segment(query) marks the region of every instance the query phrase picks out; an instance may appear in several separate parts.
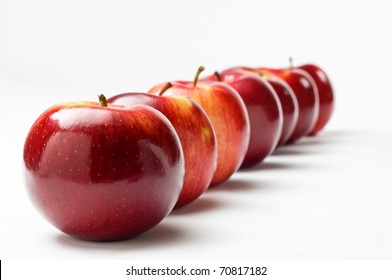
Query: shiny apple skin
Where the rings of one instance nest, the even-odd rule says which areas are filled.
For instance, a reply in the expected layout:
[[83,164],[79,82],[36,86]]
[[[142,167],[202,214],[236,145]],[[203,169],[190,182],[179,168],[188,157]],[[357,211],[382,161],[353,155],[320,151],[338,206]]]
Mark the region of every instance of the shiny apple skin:
[[276,93],[279,99],[282,108],[283,114],[283,125],[281,134],[278,142],[278,146],[286,144],[293,132],[298,121],[298,115],[299,111],[297,99],[293,91],[287,83],[275,75],[264,71],[265,72],[258,71],[254,68],[241,66],[243,67],[235,67],[226,69],[224,72],[230,72],[245,71],[251,73],[255,73],[264,79],[272,86]]
[[266,73],[271,73],[284,80],[292,89],[297,99],[299,109],[298,120],[295,128],[287,143],[293,143],[309,133],[313,127],[317,120],[319,112],[319,98],[316,84],[311,76],[303,70],[294,68],[280,69],[262,68],[258,68],[261,74]]
[[319,114],[316,122],[308,135],[316,135],[319,131],[323,129],[330,119],[332,115],[334,106],[334,93],[333,89],[332,84],[326,73],[319,66],[312,64],[307,64],[297,67],[307,72],[314,80],[318,89],[319,97]]
[[108,103],[127,106],[142,104],[150,106],[158,110],[166,116],[172,124],[176,131],[180,139],[185,159],[185,175],[183,187],[175,208],[181,207],[194,201],[207,190],[216,169],[217,161],[217,146],[215,134],[210,120],[202,108],[194,101],[188,98],[179,96],[158,96],[141,93],[124,93],[112,97],[108,99]]
[[[238,92],[245,104],[248,113],[250,126],[250,137],[248,149],[240,168],[246,168],[254,166],[262,161],[275,150],[281,135],[283,122],[283,114],[281,105],[278,97],[275,91],[268,82],[261,78],[255,73],[251,73],[244,71],[229,71],[220,72],[221,81],[232,87]],[[205,78],[218,81],[217,75],[212,75]]]
[[283,116],[283,123],[282,132],[280,138],[278,142],[278,146],[284,145],[289,139],[294,131],[295,128],[298,121],[298,116],[299,112],[298,103],[297,99],[294,93],[288,84],[282,80],[273,76],[268,77],[264,77],[270,84],[273,88],[277,94],[282,106]]
[[34,204],[53,225],[65,233],[80,239],[99,241],[121,240],[135,236],[157,225],[173,208],[181,191],[184,174],[184,159],[179,139],[173,127],[164,115],[149,106],[135,106],[129,109],[118,106],[101,107],[99,103],[89,102],[74,103],[57,105],[48,109],[36,120],[27,136],[24,147],[24,160],[25,178],[28,192]]
[[[249,119],[245,105],[238,93],[231,87],[222,83],[211,81],[199,81],[195,87],[192,82],[184,81],[172,81],[172,87],[165,91],[165,96],[185,96],[193,99],[203,108],[211,120],[216,136],[218,148],[218,154],[217,167],[211,182],[209,186],[215,186],[229,179],[233,173],[238,170],[245,156],[249,144],[250,130]],[[148,91],[152,94],[158,94],[165,85],[165,83],[161,83]]]

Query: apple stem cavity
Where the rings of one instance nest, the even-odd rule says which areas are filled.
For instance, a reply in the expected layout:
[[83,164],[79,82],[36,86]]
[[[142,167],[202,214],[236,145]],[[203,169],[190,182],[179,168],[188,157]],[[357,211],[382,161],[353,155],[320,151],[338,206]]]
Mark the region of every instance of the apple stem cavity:
[[162,96],[166,90],[167,90],[172,87],[172,85],[169,81],[168,83],[166,83],[159,93],[159,96]]
[[196,87],[199,77],[201,73],[202,72],[206,69],[202,66],[201,65],[198,69],[193,82],[193,86]]
[[222,78],[219,72],[217,70],[216,72],[215,70],[214,75],[217,79],[220,83],[222,80]]
[[107,101],[106,97],[102,94],[98,94],[99,102],[102,107],[107,107]]

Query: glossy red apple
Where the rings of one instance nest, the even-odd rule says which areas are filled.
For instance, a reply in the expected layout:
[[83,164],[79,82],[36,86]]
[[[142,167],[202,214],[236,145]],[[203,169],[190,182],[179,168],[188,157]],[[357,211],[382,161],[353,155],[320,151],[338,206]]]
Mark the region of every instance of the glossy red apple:
[[294,131],[295,128],[298,121],[298,116],[299,112],[298,103],[297,99],[293,91],[287,83],[280,79],[274,76],[263,76],[270,84],[274,89],[278,96],[282,106],[283,114],[283,124],[282,133],[278,143],[278,145],[283,145],[288,142],[289,139]]
[[[236,171],[238,170],[245,156],[249,143],[249,137],[250,131],[249,120],[245,105],[238,93],[231,87],[222,83],[211,81],[198,81],[198,77],[204,68],[200,66],[193,82],[185,81],[177,81],[171,82],[172,87],[165,91],[165,96],[186,96],[191,98],[197,102],[205,111],[211,120],[216,135],[218,148],[218,158],[217,167],[210,185],[216,185],[225,181]],[[155,86],[148,91],[152,94],[159,94],[166,83]]]
[[311,76],[303,70],[291,67],[284,69],[260,68],[256,69],[258,73],[265,75],[265,73],[271,73],[284,80],[291,88],[297,98],[299,110],[298,119],[296,126],[292,134],[288,140],[288,144],[296,141],[310,132],[317,120],[319,111],[319,98],[316,84]]
[[224,71],[220,73],[217,72],[213,75],[206,77],[205,79],[220,81],[225,83],[234,88],[240,95],[246,106],[249,118],[250,128],[250,137],[248,149],[245,157],[242,163],[241,167],[251,167],[261,162],[266,157],[274,151],[278,143],[282,131],[283,117],[282,108],[278,97],[275,91],[268,82],[261,78],[255,73],[247,72],[243,70],[235,71]]
[[307,72],[314,80],[318,89],[319,99],[319,112],[317,120],[310,132],[309,135],[314,135],[318,133],[327,124],[331,117],[333,111],[334,103],[334,97],[333,88],[329,78],[325,72],[319,66],[312,64],[307,64],[297,67]]
[[241,70],[246,71],[253,73],[257,73],[271,85],[275,91],[280,101],[283,113],[283,125],[281,134],[278,142],[278,146],[285,144],[289,139],[293,132],[298,121],[298,102],[296,97],[293,91],[287,83],[281,79],[274,75],[266,72],[264,73],[259,73],[256,69],[248,67],[234,67],[224,70],[229,72]]
[[117,95],[108,99],[108,103],[128,106],[142,104],[151,106],[158,110],[167,117],[174,127],[180,139],[184,154],[185,162],[185,175],[183,187],[179,198],[176,204],[176,208],[183,206],[193,201],[206,191],[211,181],[216,168],[217,160],[217,147],[215,135],[212,125],[208,117],[202,108],[194,101],[188,98],[180,96],[168,96],[162,95],[172,84],[168,83],[168,86],[161,92],[159,96],[141,93],[126,93]]
[[27,189],[33,202],[44,216],[56,227],[65,233],[81,239],[104,241],[126,239],[146,231],[159,223],[173,208],[180,194],[184,175],[184,159],[179,139],[172,125],[163,114],[153,108],[143,105],[126,108],[122,106],[107,105],[105,98],[101,96],[101,104],[96,102],[85,102],[65,103],[49,108],[36,120],[27,136],[24,147],[24,162]]

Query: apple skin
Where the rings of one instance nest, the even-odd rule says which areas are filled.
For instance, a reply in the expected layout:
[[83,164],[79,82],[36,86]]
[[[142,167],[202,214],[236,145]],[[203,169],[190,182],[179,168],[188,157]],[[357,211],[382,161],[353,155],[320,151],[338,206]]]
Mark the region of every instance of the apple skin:
[[319,97],[319,114],[316,122],[308,135],[314,135],[318,133],[327,124],[330,119],[333,112],[334,104],[334,94],[332,85],[327,75],[319,66],[312,64],[307,64],[297,67],[307,72],[314,80],[318,89]]
[[283,116],[283,125],[281,134],[278,142],[278,146],[284,145],[289,139],[293,132],[298,121],[298,116],[299,112],[298,103],[297,99],[293,91],[289,85],[284,81],[278,77],[270,73],[265,72],[261,73],[255,69],[250,67],[234,67],[232,68],[228,68],[223,72],[228,72],[245,71],[249,73],[254,73],[258,74],[261,78],[265,79],[274,89],[279,99],[282,108]]
[[287,83],[280,79],[274,76],[264,77],[270,84],[273,88],[277,94],[281,103],[283,112],[283,126],[281,136],[279,140],[278,145],[279,146],[283,145],[288,142],[289,139],[294,131],[295,128],[298,121],[299,108],[297,99],[293,91]]
[[281,105],[277,94],[268,82],[261,78],[255,73],[246,72],[242,70],[236,71],[224,71],[216,75],[207,76],[206,79],[224,82],[233,88],[238,92],[245,104],[248,113],[250,126],[250,137],[248,149],[245,157],[241,165],[241,169],[253,166],[261,162],[275,150],[281,135],[283,122],[283,114]]
[[270,73],[284,80],[292,89],[297,99],[299,109],[298,120],[295,128],[287,143],[293,143],[309,133],[315,124],[317,120],[319,112],[319,99],[317,87],[315,82],[309,74],[303,70],[295,68],[280,69],[266,68],[256,68],[261,75],[265,75],[265,73]]
[[[211,120],[216,136],[218,148],[218,154],[217,167],[211,182],[209,186],[215,186],[229,179],[234,172],[238,170],[245,156],[249,144],[250,130],[249,120],[245,105],[238,93],[231,87],[222,83],[211,81],[200,81],[194,86],[192,82],[186,81],[172,81],[172,87],[165,91],[165,96],[185,96],[193,99],[203,108]],[[158,95],[166,83],[162,83],[155,86],[148,91],[148,93]]]
[[184,174],[184,157],[178,136],[173,127],[164,115],[152,108],[144,105],[127,108],[116,106],[103,107],[97,102],[76,102],[56,105],[48,109],[36,120],[27,136],[24,147],[24,160],[25,178],[28,192],[34,204],[53,225],[65,233],[80,239],[99,241],[109,241],[125,239],[139,234],[155,226],[171,212],[181,192]]
[[158,110],[166,116],[172,124],[176,131],[180,139],[185,159],[185,175],[183,187],[175,208],[178,208],[188,204],[196,199],[207,190],[216,169],[217,161],[217,146],[215,134],[211,123],[207,115],[201,107],[194,101],[188,98],[179,96],[158,96],[142,93],[124,93],[112,97],[108,99],[108,103],[127,106],[142,104],[150,106]]

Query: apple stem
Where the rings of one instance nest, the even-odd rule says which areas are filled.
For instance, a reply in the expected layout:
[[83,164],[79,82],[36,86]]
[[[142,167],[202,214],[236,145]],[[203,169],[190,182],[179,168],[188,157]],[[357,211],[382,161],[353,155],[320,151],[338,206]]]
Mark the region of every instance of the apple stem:
[[289,60],[289,67],[292,68],[293,68],[293,59],[290,55]]
[[159,93],[159,96],[162,96],[165,91],[172,87],[172,85],[169,81],[168,83],[166,83]]
[[217,79],[217,80],[221,82],[222,80],[222,78],[219,72],[217,70],[216,72],[215,70],[214,75]]
[[194,79],[193,84],[194,88],[196,86],[200,75],[202,71],[204,71],[205,68],[202,66],[201,65],[198,69]]
[[106,97],[102,94],[98,94],[97,97],[98,95],[100,105],[103,107],[107,107],[107,101]]

